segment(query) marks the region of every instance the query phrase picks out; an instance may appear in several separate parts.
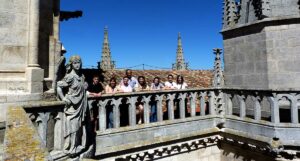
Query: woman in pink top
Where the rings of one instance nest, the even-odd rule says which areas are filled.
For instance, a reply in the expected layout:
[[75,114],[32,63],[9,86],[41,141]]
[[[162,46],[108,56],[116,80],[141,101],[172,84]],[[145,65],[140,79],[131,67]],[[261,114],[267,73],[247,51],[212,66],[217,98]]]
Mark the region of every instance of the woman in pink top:
[[116,78],[112,77],[109,82],[109,83],[105,88],[105,93],[108,94],[114,94],[118,92],[116,84]]
[[[116,84],[116,79],[113,77],[112,77],[109,82],[109,83],[105,88],[105,93],[108,94],[114,94],[118,92]],[[106,111],[107,109],[108,119],[108,128],[113,128],[113,107],[112,105],[108,105]]]

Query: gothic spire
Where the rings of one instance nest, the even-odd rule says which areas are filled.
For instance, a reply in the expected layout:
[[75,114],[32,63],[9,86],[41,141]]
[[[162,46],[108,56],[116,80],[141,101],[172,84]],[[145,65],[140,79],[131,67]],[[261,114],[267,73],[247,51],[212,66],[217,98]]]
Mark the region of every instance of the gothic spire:
[[188,64],[185,62],[183,54],[182,41],[180,31],[178,34],[177,52],[176,53],[176,62],[177,63],[173,64],[173,70],[187,70],[187,68]]
[[213,87],[220,87],[224,86],[224,77],[222,67],[222,63],[221,59],[222,49],[216,48],[217,49],[213,49],[215,55],[214,70]]
[[102,49],[101,61],[100,65],[99,65],[102,70],[111,70],[115,68],[115,64],[113,60],[112,62],[110,47],[108,37],[108,28],[109,27],[105,26],[104,31],[104,37]]

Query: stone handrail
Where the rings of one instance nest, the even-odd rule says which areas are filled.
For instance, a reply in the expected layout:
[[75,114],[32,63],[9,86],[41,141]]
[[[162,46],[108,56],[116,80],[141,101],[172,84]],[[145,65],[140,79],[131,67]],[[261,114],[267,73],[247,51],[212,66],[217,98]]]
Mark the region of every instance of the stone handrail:
[[[185,116],[186,106],[184,100],[188,99],[190,104],[190,117],[196,117],[196,102],[200,101],[200,116],[204,116],[205,114],[206,103],[208,103],[208,110],[210,115],[230,116],[233,115],[243,119],[252,119],[258,121],[262,121],[262,112],[267,112],[262,110],[267,108],[268,112],[270,115],[270,119],[264,118],[263,120],[278,124],[280,121],[280,109],[290,109],[291,124],[299,123],[298,112],[298,108],[300,105],[299,98],[300,100],[300,91],[280,90],[251,89],[247,90],[243,89],[221,88],[205,88],[201,89],[174,90],[154,91],[149,91],[129,93],[105,94],[98,98],[88,98],[91,100],[99,100],[98,107],[99,105],[99,130],[102,131],[106,129],[106,108],[108,104],[112,104],[114,111],[114,128],[120,127],[120,111],[119,107],[122,103],[122,99],[129,107],[129,126],[136,126],[135,104],[141,101],[144,105],[144,123],[149,124],[149,102],[151,101],[151,97],[155,97],[155,101],[157,102],[157,117],[159,122],[163,121],[163,114],[162,107],[165,101],[167,105],[168,120],[174,120],[174,106],[173,101],[178,99],[179,105],[179,118],[184,120]],[[235,108],[238,110],[239,114],[233,114],[233,110]],[[233,100],[235,98],[237,103],[234,108]],[[262,102],[266,102],[270,105],[262,105]],[[246,112],[251,111],[250,115]]]
[[[164,113],[163,110],[163,105],[166,105],[167,109],[166,110],[168,118],[167,120],[175,120],[174,113],[175,107],[174,103],[175,99],[178,103],[179,111],[179,118],[183,119],[187,116],[185,115],[186,111],[186,100],[188,100],[190,107],[190,116],[195,118],[196,114],[196,104],[198,100],[200,103],[200,116],[206,115],[205,111],[209,111],[209,115],[215,115],[219,112],[217,108],[217,102],[222,101],[216,99],[216,96],[219,96],[220,90],[218,89],[209,88],[205,89],[198,89],[176,90],[152,91],[137,92],[133,93],[128,93],[106,94],[98,98],[88,98],[91,100],[98,100],[99,112],[99,130],[103,131],[107,129],[106,125],[107,121],[106,111],[107,105],[112,105],[114,113],[113,111],[114,128],[120,128],[120,106],[122,103],[128,106],[129,122],[129,126],[136,126],[136,103],[143,103],[144,109],[143,115],[145,124],[149,124],[150,111],[150,102],[152,101],[156,102],[157,106],[157,121],[160,122],[164,121],[163,118]],[[207,102],[209,104],[206,106]],[[209,108],[206,110],[205,108]]]
[[[283,139],[280,144],[287,145],[300,145],[300,137],[298,109],[300,106],[300,91],[280,90],[249,89],[215,88],[204,88],[202,89],[170,90],[156,91],[149,91],[130,93],[104,94],[100,97],[90,97],[88,101],[96,101],[99,111],[98,115],[99,129],[97,132],[100,142],[105,145],[100,145],[102,150],[95,150],[100,154],[104,154],[106,145],[104,142],[112,133],[114,137],[125,134],[129,136],[131,132],[138,132],[145,130],[151,133],[151,128],[157,130],[168,127],[179,128],[183,125],[187,126],[186,122],[193,122],[191,127],[185,127],[191,129],[207,131],[210,128],[219,128],[220,132],[235,134],[249,138],[266,142],[271,144],[272,138],[276,138]],[[52,153],[58,151],[62,151],[64,139],[63,135],[64,127],[64,103],[57,101],[48,104],[44,102],[32,104],[25,108],[37,129],[39,134],[47,147],[51,152],[52,157],[57,158],[64,157],[62,153]],[[143,116],[144,120],[143,125],[137,125],[136,108],[136,103],[142,103],[144,108]],[[128,108],[128,126],[125,128],[121,128],[120,108]],[[153,101],[157,104],[157,123],[150,123],[150,106]],[[113,129],[108,129],[106,111],[109,106],[113,109]],[[183,129],[178,132],[163,135],[173,135],[184,132],[183,137],[186,133]],[[114,150],[112,147],[106,150],[107,153]],[[178,115],[174,114],[177,107]],[[194,128],[197,124],[201,127]],[[107,143],[107,147],[112,145]]]

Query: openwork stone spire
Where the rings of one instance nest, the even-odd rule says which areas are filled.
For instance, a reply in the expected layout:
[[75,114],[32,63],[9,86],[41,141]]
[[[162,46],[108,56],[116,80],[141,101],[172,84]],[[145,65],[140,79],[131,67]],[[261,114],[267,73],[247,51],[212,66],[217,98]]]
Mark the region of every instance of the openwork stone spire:
[[176,56],[177,54],[176,59],[176,63],[174,63],[172,68],[174,69],[172,70],[188,70],[188,63],[185,62],[183,54],[182,42],[180,33],[178,33],[178,42]]
[[223,28],[232,27],[236,24],[239,17],[237,11],[238,13],[237,3],[236,5],[236,0],[224,0],[223,5]]
[[220,87],[224,86],[224,78],[221,64],[221,59],[222,49],[216,48],[217,49],[213,49],[213,51],[216,56],[215,55],[214,70],[213,87]]
[[104,29],[104,39],[103,43],[101,59],[101,63],[99,65],[102,70],[111,70],[115,68],[115,63],[113,60],[112,62],[110,47],[108,39],[108,29],[106,26]]

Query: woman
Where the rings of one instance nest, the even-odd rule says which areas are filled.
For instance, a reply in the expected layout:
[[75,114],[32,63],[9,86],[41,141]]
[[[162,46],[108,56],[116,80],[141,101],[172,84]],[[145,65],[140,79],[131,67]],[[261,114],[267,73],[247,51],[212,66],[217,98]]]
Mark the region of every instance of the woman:
[[139,76],[138,79],[138,84],[136,84],[135,88],[134,88],[136,92],[143,91],[149,91],[150,89],[146,82],[145,77],[143,76]]
[[160,78],[159,77],[155,77],[153,80],[153,83],[151,85],[151,90],[160,90],[164,89],[164,85],[160,82]]
[[[151,97],[151,101],[150,103],[151,105],[150,122],[157,122],[157,104],[155,100],[155,97]],[[164,89],[164,85],[160,82],[160,78],[159,77],[155,77],[153,80],[153,84],[152,82],[150,90],[151,89],[153,91],[161,90]]]
[[114,94],[118,92],[117,83],[116,82],[116,78],[112,77],[109,81],[109,83],[110,84],[106,85],[105,89],[105,93],[108,94]]
[[[87,123],[89,114],[87,106],[87,99],[85,87],[85,77],[81,72],[81,68],[82,64],[80,56],[72,56],[66,66],[67,70],[67,73],[63,79],[57,83],[57,92],[60,99],[66,103],[65,112],[65,134],[64,153],[71,155],[76,155],[82,152],[86,148],[87,138],[87,131],[86,127]],[[68,93],[64,95],[63,91],[64,87],[68,89]]]
[[[116,78],[112,77],[109,82],[109,83],[105,88],[105,93],[108,94],[114,94],[118,92],[118,90],[116,84],[117,84],[116,82]],[[113,109],[112,105],[108,105],[107,107],[108,119],[107,117],[108,121],[108,128],[113,128]]]
[[177,89],[187,89],[188,85],[184,82],[184,79],[182,75],[178,75],[177,78],[176,90]]
[[[144,91],[149,91],[150,89],[146,82],[145,77],[143,76],[139,76],[138,79],[138,83],[135,88],[136,93],[137,92]],[[143,104],[141,101],[141,99],[139,99],[136,105],[136,113],[138,116],[137,115],[138,124],[141,124],[142,122],[144,109]]]

